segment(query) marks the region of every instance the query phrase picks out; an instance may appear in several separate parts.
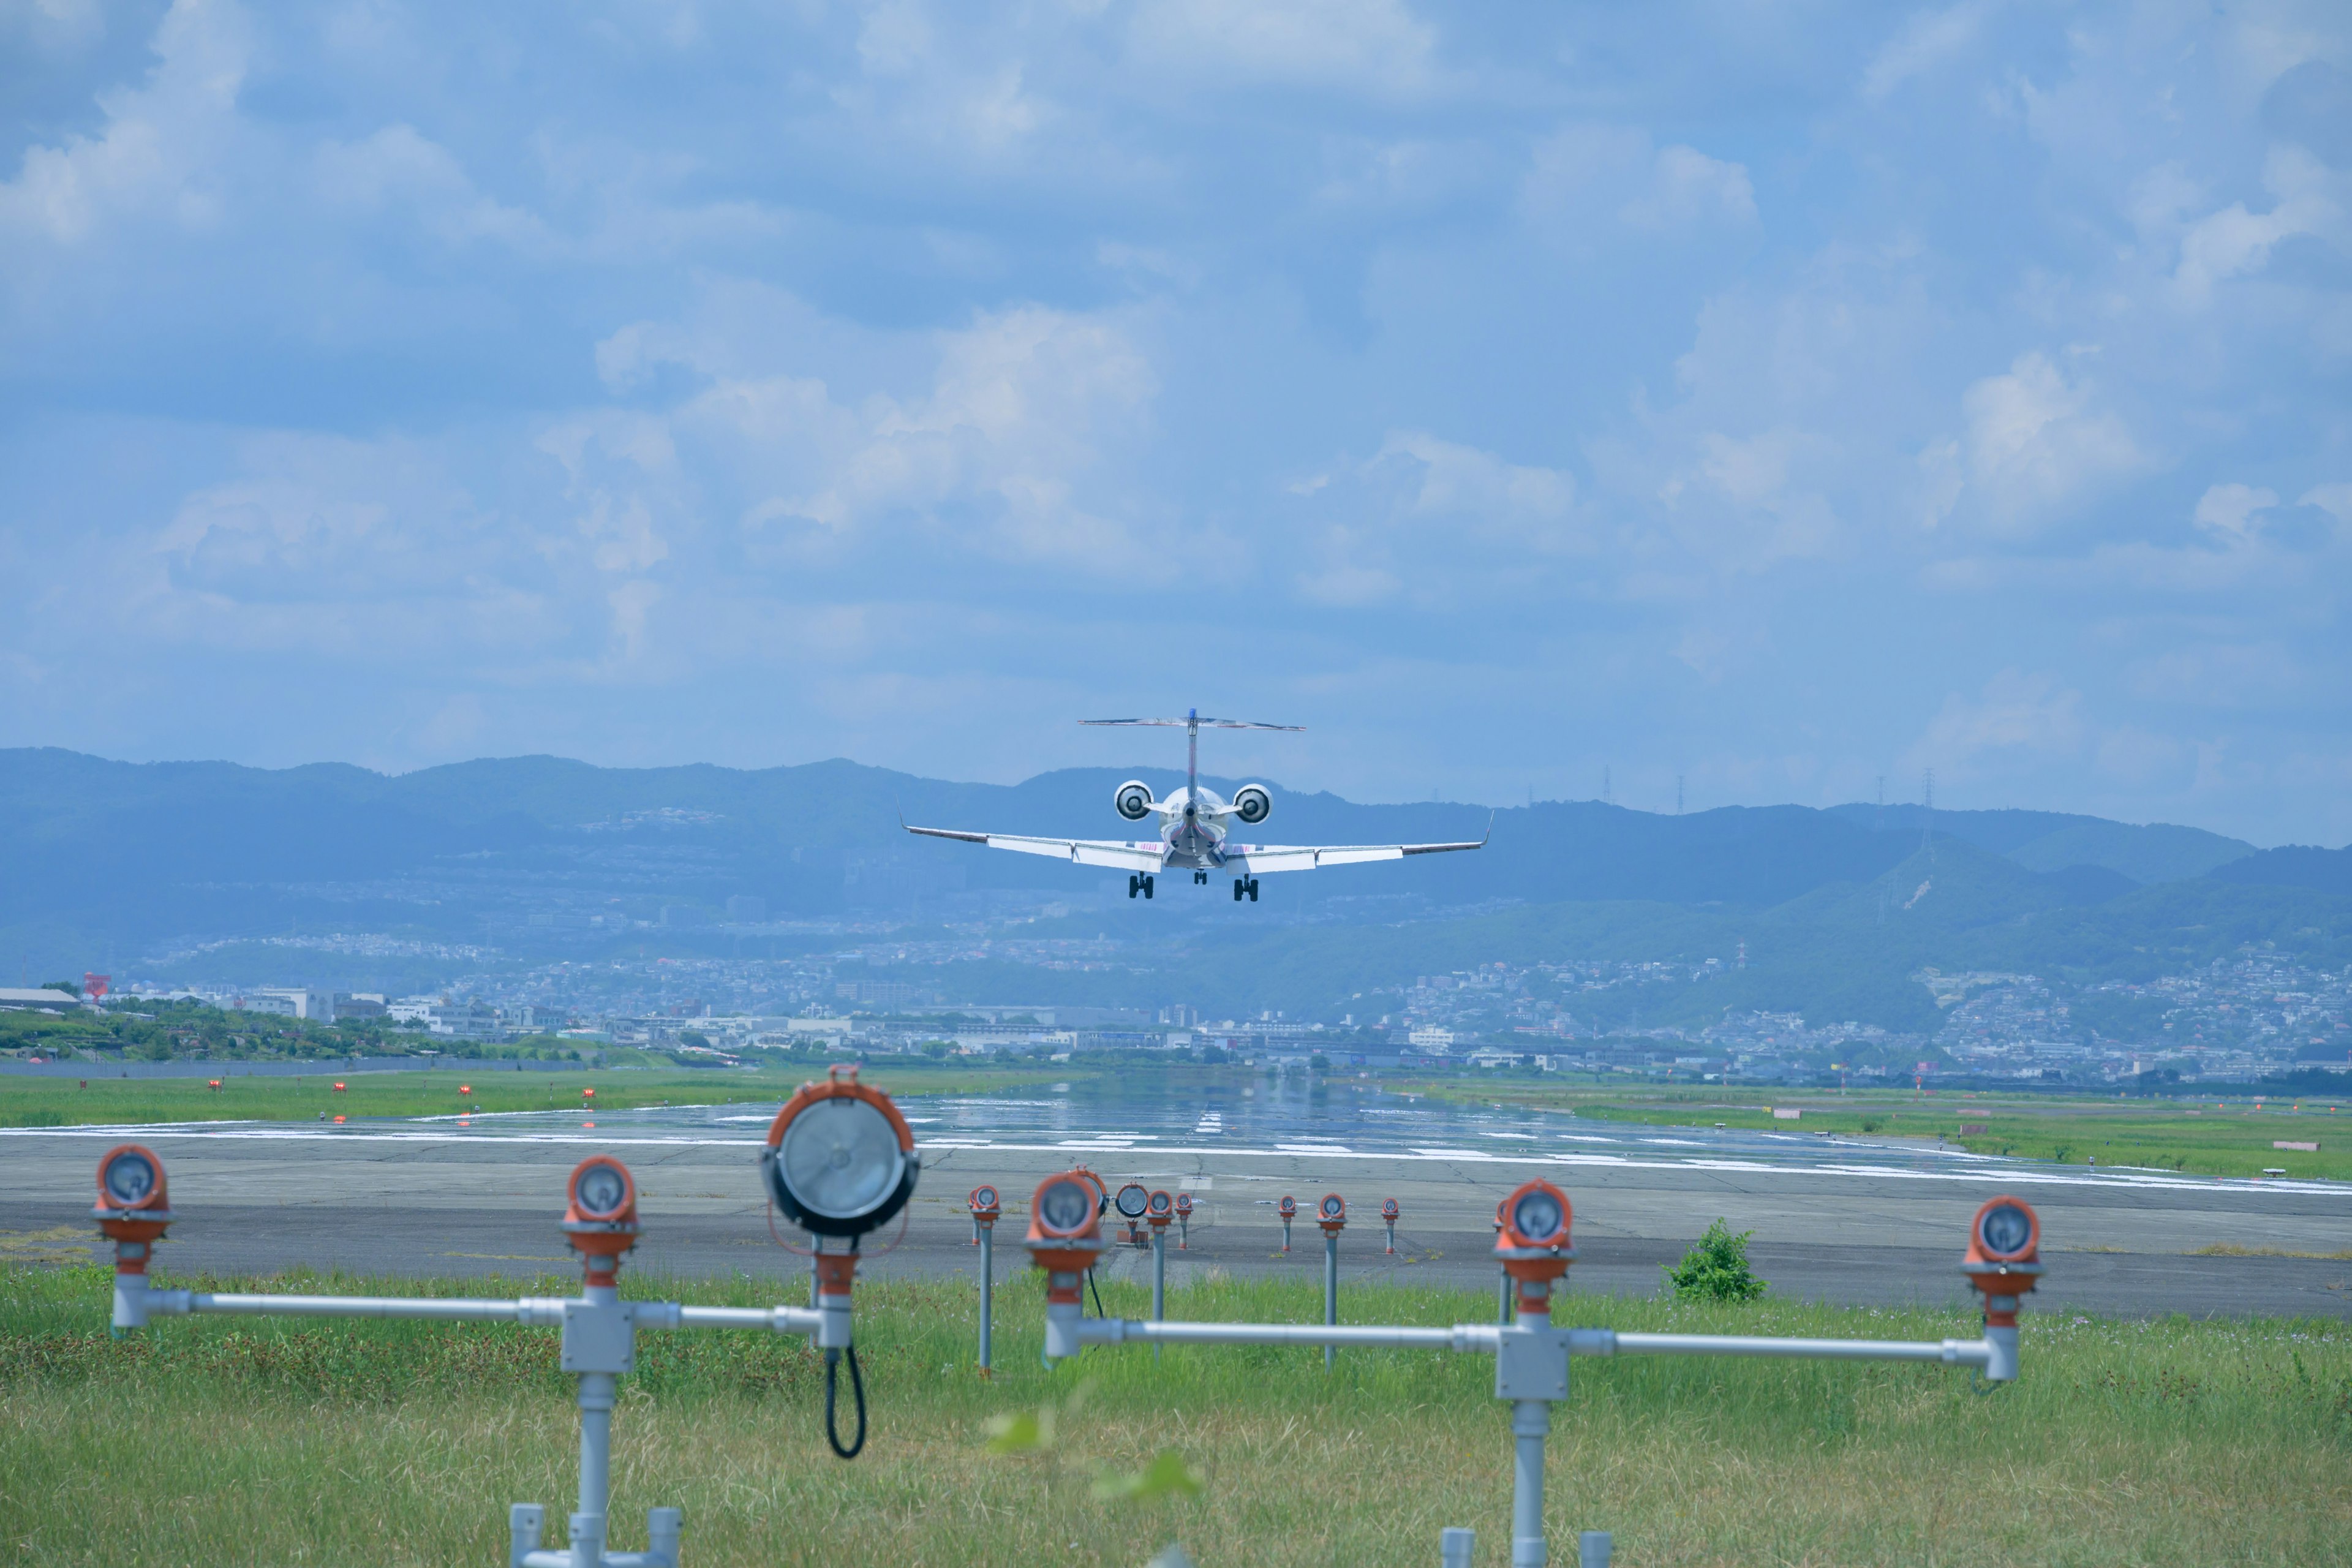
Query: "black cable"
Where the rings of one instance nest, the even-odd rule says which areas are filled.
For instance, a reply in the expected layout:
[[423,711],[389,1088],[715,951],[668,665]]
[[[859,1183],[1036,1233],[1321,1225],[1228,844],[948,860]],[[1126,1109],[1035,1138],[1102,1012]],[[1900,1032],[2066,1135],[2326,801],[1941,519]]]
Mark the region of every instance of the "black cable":
[[856,1415],[856,1441],[845,1448],[838,1436],[836,1416],[837,1373],[840,1352],[828,1352],[826,1363],[825,1401],[825,1432],[831,1450],[843,1460],[853,1459],[861,1452],[866,1438],[867,1414],[860,1371],[854,1346],[846,1351]]
[[1089,1290],[1093,1296],[1097,1320],[1108,1317],[1099,1300],[1098,1289],[1095,1284],[1095,1271],[1090,1268],[1086,1272]]

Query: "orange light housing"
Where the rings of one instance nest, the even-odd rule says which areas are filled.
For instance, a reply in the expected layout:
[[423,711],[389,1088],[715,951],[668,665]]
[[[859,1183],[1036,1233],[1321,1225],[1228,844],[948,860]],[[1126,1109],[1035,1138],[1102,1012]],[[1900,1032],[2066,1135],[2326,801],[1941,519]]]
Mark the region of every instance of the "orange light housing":
[[1164,1190],[1154,1190],[1148,1194],[1146,1214],[1147,1221],[1156,1228],[1164,1229],[1174,1218],[1172,1195]]
[[1397,1200],[1391,1197],[1383,1200],[1381,1211],[1383,1221],[1392,1224],[1399,1218],[1401,1210]]
[[173,1217],[168,1203],[167,1179],[162,1160],[143,1145],[125,1142],[108,1151],[100,1159],[97,1171],[98,1202],[92,1210],[102,1234],[117,1244],[117,1273],[145,1274],[152,1242],[163,1237]]
[[992,1185],[984,1184],[972,1189],[967,1197],[972,1217],[985,1225],[991,1225],[1001,1216],[1001,1198],[997,1188]]
[[1103,1250],[1099,1230],[1099,1184],[1081,1168],[1045,1178],[1032,1195],[1030,1225],[1024,1240],[1034,1265],[1048,1274],[1048,1300],[1077,1302],[1080,1276],[1094,1267]]
[[610,1156],[597,1155],[580,1162],[567,1182],[568,1206],[561,1227],[570,1237],[572,1248],[583,1257],[588,1282],[593,1285],[611,1285],[621,1256],[632,1248],[641,1231],[636,1214],[636,1194],[633,1177],[625,1164]]
[[1285,1194],[1278,1201],[1276,1205],[1278,1216],[1286,1221],[1295,1218],[1297,1212],[1297,1203],[1291,1195]]
[[1551,1285],[1563,1276],[1575,1255],[1572,1240],[1572,1205],[1563,1190],[1539,1178],[1527,1182],[1508,1194],[1498,1206],[1499,1231],[1495,1250],[1504,1270],[1517,1283],[1520,1312],[1547,1313]]
[[1992,1327],[2015,1327],[2018,1298],[2032,1290],[2044,1269],[2038,1260],[2039,1222],[2034,1209],[2021,1200],[2003,1194],[1983,1203],[1971,1223],[1969,1243],[1960,1268],[1986,1300],[1985,1321]]
[[1181,1217],[1189,1217],[1194,1207],[1192,1196],[1190,1193],[1180,1193],[1175,1195],[1173,1202],[1176,1214]]
[[1335,1193],[1327,1193],[1318,1203],[1316,1219],[1318,1224],[1327,1236],[1337,1235],[1344,1228],[1346,1222],[1346,1203],[1342,1196]]
[[[816,1236],[862,1236],[898,1215],[913,1195],[920,1165],[911,1128],[887,1092],[859,1082],[856,1064],[835,1064],[823,1082],[807,1082],[782,1107],[768,1131],[761,1167],[772,1196],[792,1222]],[[845,1197],[831,1209],[819,1208],[817,1193],[798,1191],[789,1178],[791,1159],[784,1149],[787,1134],[804,1114],[824,1114],[829,1107],[857,1121],[852,1108],[866,1113],[865,1133],[880,1133],[884,1149],[895,1144],[895,1165],[881,1191]]]

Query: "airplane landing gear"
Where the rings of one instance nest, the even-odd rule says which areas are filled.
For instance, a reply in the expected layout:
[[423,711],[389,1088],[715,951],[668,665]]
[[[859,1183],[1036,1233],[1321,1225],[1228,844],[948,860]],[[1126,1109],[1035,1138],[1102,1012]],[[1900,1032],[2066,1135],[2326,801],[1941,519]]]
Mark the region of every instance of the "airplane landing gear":
[[1258,896],[1258,888],[1257,879],[1254,877],[1245,879],[1236,879],[1234,884],[1234,901],[1242,901],[1245,895],[1250,901],[1256,902]]
[[1148,874],[1130,874],[1129,895],[1131,900],[1139,893],[1145,900],[1151,900],[1154,894],[1154,878]]
[[1206,885],[1209,879],[1208,872],[1204,869],[1196,869],[1194,873],[1194,879],[1195,885]]

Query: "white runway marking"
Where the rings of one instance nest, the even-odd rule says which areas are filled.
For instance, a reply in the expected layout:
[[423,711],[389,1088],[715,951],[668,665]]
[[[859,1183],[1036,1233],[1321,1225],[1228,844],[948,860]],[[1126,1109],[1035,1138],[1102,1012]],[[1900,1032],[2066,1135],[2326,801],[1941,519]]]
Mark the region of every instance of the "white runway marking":
[[[1363,1151],[1326,1144],[1259,1148],[1162,1145],[1136,1149],[1129,1141],[1097,1138],[1046,1143],[955,1139],[918,1140],[919,1150],[1061,1154],[1076,1151],[1235,1159],[1327,1158],[1345,1161],[1483,1164],[1522,1167],[1689,1171],[1772,1176],[1888,1179],[1985,1186],[2026,1185],[2328,1195],[2352,1200],[2352,1184],[2278,1179],[2203,1178],[2114,1169],[2076,1174],[1981,1155],[1940,1171],[1876,1163],[1773,1164],[1727,1158],[1655,1158],[1564,1152],[1517,1152],[1427,1147],[1398,1151]],[[763,1140],[683,1135],[628,1136],[593,1131],[503,1132],[494,1136],[436,1129],[323,1127],[308,1123],[176,1123],[98,1127],[0,1129],[0,1137],[71,1137],[113,1141],[362,1142],[370,1143],[589,1146],[609,1148],[690,1147],[760,1148]]]

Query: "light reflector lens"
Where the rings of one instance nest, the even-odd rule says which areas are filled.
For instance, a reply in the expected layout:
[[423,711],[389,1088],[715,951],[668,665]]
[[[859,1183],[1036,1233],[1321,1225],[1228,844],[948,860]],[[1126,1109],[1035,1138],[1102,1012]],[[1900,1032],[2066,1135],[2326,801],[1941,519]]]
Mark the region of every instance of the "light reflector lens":
[[1129,1184],[1119,1189],[1115,1198],[1115,1205],[1120,1214],[1129,1218],[1141,1217],[1148,1205],[1148,1192],[1139,1184]]
[[1519,1236],[1534,1245],[1545,1245],[1556,1238],[1563,1227],[1564,1217],[1560,1203],[1549,1194],[1539,1190],[1524,1194],[1512,1208],[1510,1226]]
[[123,1151],[109,1161],[102,1174],[102,1184],[107,1194],[117,1205],[127,1208],[135,1205],[152,1193],[156,1184],[156,1174],[152,1162],[138,1151]]
[[1092,1192],[1083,1184],[1074,1179],[1065,1179],[1049,1184],[1042,1190],[1035,1200],[1037,1215],[1044,1228],[1056,1234],[1072,1235],[1083,1229],[1095,1214],[1095,1200]]
[[575,1188],[575,1197],[583,1213],[600,1217],[610,1215],[622,1206],[627,1197],[627,1184],[619,1171],[608,1164],[597,1164],[582,1173]]
[[1979,1237],[1987,1252],[1998,1256],[2017,1254],[2026,1247],[2032,1234],[2032,1221],[2021,1207],[2013,1204],[2002,1204],[1987,1210],[1979,1224]]
[[812,1213],[828,1219],[851,1221],[875,1211],[895,1193],[901,1179],[905,1159],[895,1129],[883,1112],[864,1100],[845,1096],[817,1100],[793,1118],[784,1132],[777,1154],[778,1166],[793,1196]]

